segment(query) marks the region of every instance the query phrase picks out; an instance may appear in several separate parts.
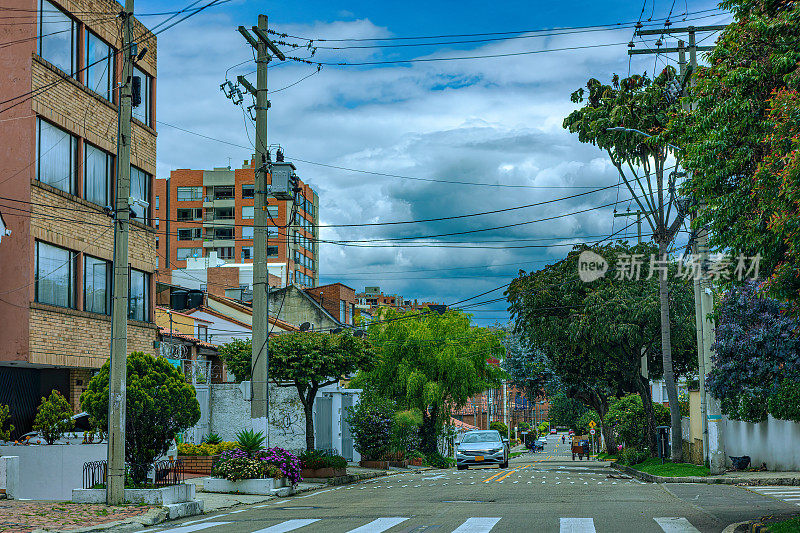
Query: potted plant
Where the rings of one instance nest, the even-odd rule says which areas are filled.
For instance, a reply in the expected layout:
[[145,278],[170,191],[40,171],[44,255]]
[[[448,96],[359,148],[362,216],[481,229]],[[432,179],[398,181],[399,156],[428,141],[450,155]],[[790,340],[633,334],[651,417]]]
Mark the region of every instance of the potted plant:
[[300,454],[300,459],[302,467],[302,475],[304,479],[317,478],[329,478],[342,476],[346,475],[346,470],[347,462],[345,458],[332,452],[320,450],[306,450]]

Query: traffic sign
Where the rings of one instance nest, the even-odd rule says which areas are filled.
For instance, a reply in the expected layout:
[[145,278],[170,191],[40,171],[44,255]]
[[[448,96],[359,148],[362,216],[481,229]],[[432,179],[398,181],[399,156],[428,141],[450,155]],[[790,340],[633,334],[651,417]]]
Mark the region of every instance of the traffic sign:
[[595,429],[590,429],[590,434],[593,435],[595,434]]
[[595,424],[594,420],[591,420],[589,423],[590,428],[595,428],[596,426],[596,422]]

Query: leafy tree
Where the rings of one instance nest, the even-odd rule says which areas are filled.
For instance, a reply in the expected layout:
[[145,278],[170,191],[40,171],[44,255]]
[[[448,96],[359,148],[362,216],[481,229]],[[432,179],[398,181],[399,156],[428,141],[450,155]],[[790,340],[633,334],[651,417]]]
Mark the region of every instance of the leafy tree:
[[269,352],[270,379],[280,386],[295,387],[304,409],[306,425],[306,442],[307,450],[313,450],[315,446],[313,416],[313,407],[316,396],[321,387],[333,384],[354,374],[360,370],[369,370],[374,366],[376,354],[369,342],[346,331],[340,334],[331,334],[315,332],[294,332],[279,335],[270,341]]
[[497,430],[503,438],[507,437],[508,433],[508,426],[504,423],[499,421],[495,421],[490,423],[489,429],[493,430]]
[[577,421],[588,409],[585,404],[574,398],[570,398],[565,393],[561,392],[550,398],[550,404],[549,415],[550,421],[553,426],[563,426],[574,429]]
[[766,419],[767,398],[783,389],[784,380],[800,386],[800,339],[797,335],[797,319],[788,312],[789,305],[761,294],[757,284],[751,282],[730,289],[720,302],[717,311],[716,341],[712,346],[712,357],[713,365],[706,382],[709,392],[720,401],[723,411],[732,418],[756,422]]
[[5,430],[3,428],[10,416],[9,413],[9,406],[7,405],[0,404],[0,441],[9,441],[11,438],[11,434],[15,429],[13,425],[9,423],[9,427]]
[[720,5],[732,11],[735,20],[721,34],[708,58],[709,66],[698,69],[696,86],[689,94],[694,111],[678,112],[670,126],[683,149],[683,165],[693,172],[686,190],[704,207],[695,222],[697,226],[709,226],[712,245],[736,255],[761,256],[760,267],[774,296],[791,299],[795,304],[795,314],[800,296],[800,236],[796,225],[800,196],[800,158],[798,138],[800,131],[800,55],[797,30],[800,25],[800,4],[783,0],[725,0]]
[[227,369],[232,372],[237,382],[248,381],[251,379],[252,371],[251,367],[252,355],[252,343],[251,339],[234,339],[234,340],[219,347],[220,356],[225,362]]
[[[654,246],[644,244],[633,246],[621,242],[602,246],[577,246],[565,259],[536,272],[522,275],[514,280],[507,291],[512,316],[525,339],[542,350],[560,381],[567,396],[578,399],[597,413],[606,444],[611,450],[615,447],[613,434],[605,430],[604,420],[612,400],[628,393],[641,394],[644,405],[652,405],[649,383],[641,375],[641,356],[647,357],[649,376],[655,380],[664,373],[658,347],[661,310],[659,276],[628,279],[615,269],[595,281],[584,283],[576,276],[580,253],[590,250],[604,258],[610,266],[619,264],[623,257],[649,257],[654,250]],[[696,339],[694,325],[693,291],[688,282],[676,276],[677,266],[672,262],[669,266],[671,323],[675,372],[679,374],[696,369]],[[646,408],[651,449],[655,449],[655,420],[652,409]]]
[[357,405],[348,408],[346,419],[349,424],[354,443],[354,447],[361,455],[363,460],[382,460],[392,447],[395,406],[393,401],[367,393],[361,397],[361,401]]
[[503,327],[504,334],[502,341],[506,348],[506,352],[502,362],[502,367],[508,374],[513,384],[523,389],[526,395],[530,400],[534,400],[556,390],[558,386],[558,380],[550,368],[548,360],[540,350],[531,349],[523,340],[521,335],[515,332],[511,326]]
[[549,422],[545,421],[542,421],[537,428],[539,435],[543,435],[548,433],[549,431],[550,426]]
[[65,432],[71,430],[74,426],[74,422],[71,418],[74,413],[71,405],[58,390],[53,390],[48,398],[43,398],[37,410],[37,413],[34,421],[33,428],[38,431],[48,444],[53,444]]
[[[647,437],[647,427],[648,423],[640,395],[628,395],[611,403],[607,417],[607,423],[611,430],[628,446],[636,447],[640,449],[651,448],[652,444]],[[652,407],[655,414],[657,427],[669,425],[670,415],[669,410],[662,404],[653,402]]]
[[[681,153],[675,149],[667,123],[678,110],[678,104],[668,96],[670,85],[677,80],[674,68],[668,67],[654,79],[637,75],[621,80],[614,74],[611,85],[605,85],[593,78],[586,83],[587,91],[580,89],[572,93],[572,102],[585,104],[570,114],[562,125],[572,133],[577,133],[581,142],[592,144],[607,152],[648,225],[657,248],[657,257],[665,262],[671,244],[683,224],[687,205],[675,194],[677,174],[668,172],[667,162],[671,155],[679,164]],[[673,346],[667,276],[657,275],[660,311],[662,371],[671,409],[672,445],[672,460],[680,463],[682,454],[681,421],[673,360]]]
[[452,409],[463,406],[470,397],[491,387],[499,387],[502,370],[488,362],[489,358],[499,359],[505,350],[496,331],[472,327],[469,315],[453,310],[441,314],[413,312],[404,313],[388,308],[381,316],[382,320],[368,325],[368,336],[379,352],[379,362],[373,370],[361,373],[354,381],[354,386],[366,386],[382,396],[395,400],[401,409],[415,408],[422,412],[421,451],[429,455],[436,450],[438,436]]
[[420,429],[422,422],[422,414],[419,410],[413,409],[402,411],[398,411],[394,417],[392,432],[392,445],[393,451],[404,454],[418,448],[420,443],[419,439]]
[[[594,420],[596,424],[600,417],[594,410],[587,410],[576,420],[574,428],[577,435],[588,435],[591,428],[589,423]],[[609,413],[607,413],[605,420],[606,428],[609,428],[608,419],[612,408],[609,405]],[[642,434],[646,436],[646,433]],[[611,405],[613,405],[612,401]]]
[[[194,387],[185,382],[185,376],[164,358],[140,352],[132,352],[127,359],[125,423],[125,458],[134,482],[139,483],[145,480],[151,464],[160,456],[166,453],[174,436],[192,426],[200,419],[200,407],[195,395]],[[87,390],[82,393],[80,398],[81,404],[99,426],[105,429],[108,425],[109,381],[109,362],[106,362],[88,384]]]

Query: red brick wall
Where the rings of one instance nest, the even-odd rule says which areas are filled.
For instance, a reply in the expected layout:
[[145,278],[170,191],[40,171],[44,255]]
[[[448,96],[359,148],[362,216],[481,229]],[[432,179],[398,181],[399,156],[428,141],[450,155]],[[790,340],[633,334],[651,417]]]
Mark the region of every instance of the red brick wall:
[[355,304],[356,300],[354,289],[340,283],[336,283],[304,290],[319,303],[332,315],[339,321],[340,315],[340,301],[345,300],[346,319],[345,323],[351,324],[353,318],[351,315],[352,304]]

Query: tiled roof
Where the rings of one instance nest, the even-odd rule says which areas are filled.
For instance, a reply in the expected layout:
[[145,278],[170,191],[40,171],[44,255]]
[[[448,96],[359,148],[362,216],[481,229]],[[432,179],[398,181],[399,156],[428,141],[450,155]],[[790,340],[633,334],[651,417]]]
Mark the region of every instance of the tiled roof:
[[165,337],[170,337],[187,341],[202,347],[213,349],[218,349],[218,346],[199,339],[195,337],[173,332],[171,335],[167,328],[160,327],[159,329],[162,336]]
[[451,425],[459,429],[459,430],[468,431],[479,429],[478,427],[468,424],[462,421],[456,419],[450,416],[450,425]]

